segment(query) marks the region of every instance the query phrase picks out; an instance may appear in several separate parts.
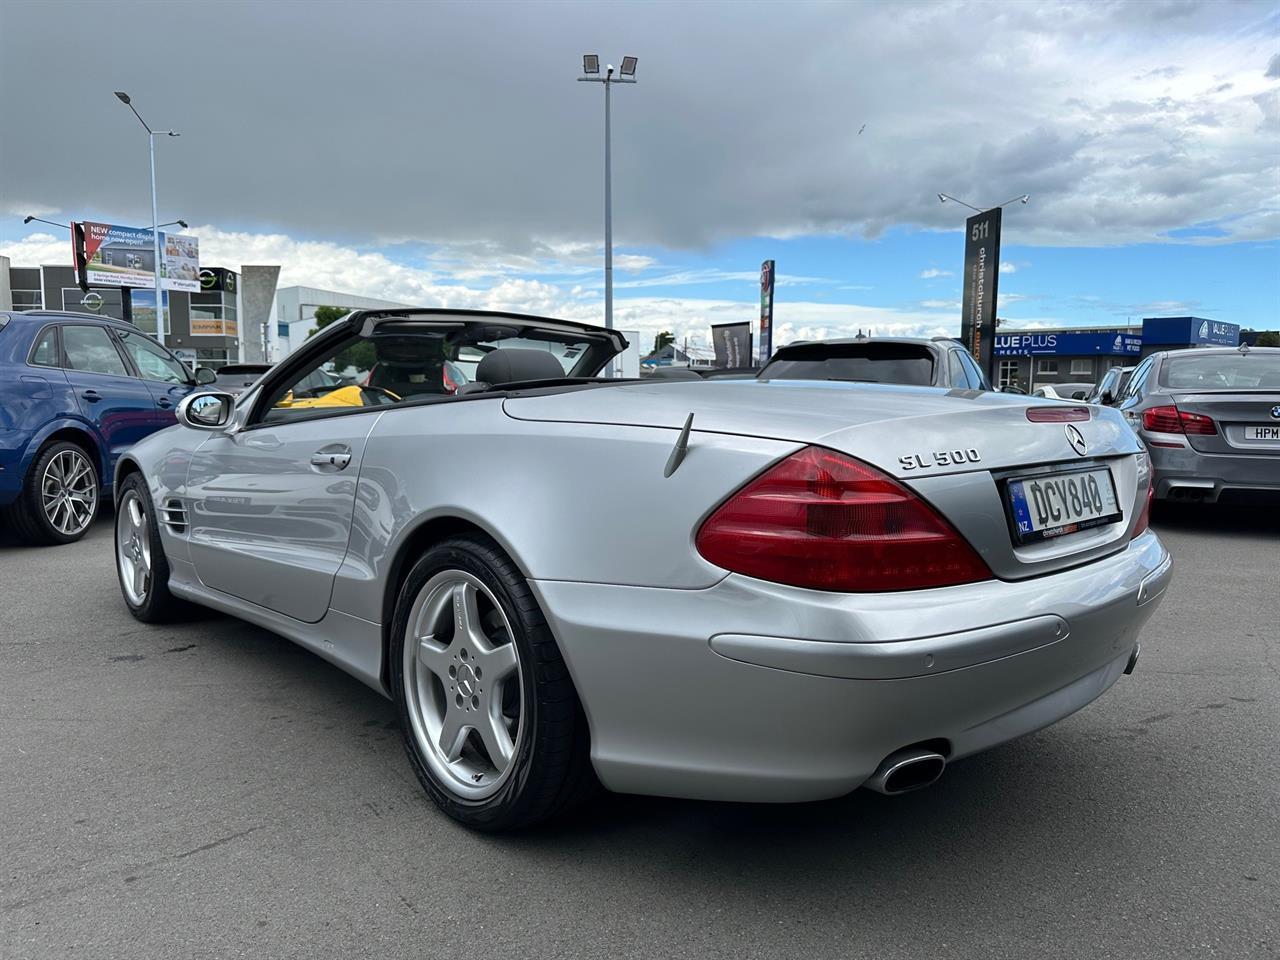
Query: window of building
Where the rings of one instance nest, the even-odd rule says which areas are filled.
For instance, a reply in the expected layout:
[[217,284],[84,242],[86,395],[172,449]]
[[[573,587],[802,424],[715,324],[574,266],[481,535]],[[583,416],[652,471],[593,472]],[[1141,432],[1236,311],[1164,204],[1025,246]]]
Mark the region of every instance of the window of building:
[[43,308],[43,295],[41,290],[19,289],[13,289],[12,294],[13,311],[39,310]]
[[1093,361],[1089,359],[1072,359],[1070,367],[1070,373],[1074,376],[1091,376],[1093,373]]
[[1042,374],[1052,374],[1056,375],[1058,372],[1058,361],[1055,359],[1039,359],[1037,363],[1037,373]]
[[[132,321],[141,331],[156,336],[156,302],[154,289],[135,288],[131,291],[132,309]],[[168,291],[163,291],[164,315],[164,326],[166,337],[171,331],[171,299]]]
[[233,346],[227,349],[196,349],[196,362],[199,367],[208,367],[216,370],[227,364],[233,364],[238,362],[238,348]]
[[1002,359],[999,364],[998,375],[999,386],[1003,388],[1016,383],[1018,379],[1019,362],[1015,359]]

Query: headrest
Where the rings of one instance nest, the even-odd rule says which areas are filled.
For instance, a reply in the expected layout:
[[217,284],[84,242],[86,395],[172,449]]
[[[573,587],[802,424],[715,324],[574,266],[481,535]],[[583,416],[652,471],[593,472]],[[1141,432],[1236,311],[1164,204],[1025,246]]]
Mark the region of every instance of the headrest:
[[547,379],[560,379],[566,376],[563,366],[551,353],[542,350],[515,348],[497,348],[485,355],[477,366],[476,380],[491,384],[499,384]]

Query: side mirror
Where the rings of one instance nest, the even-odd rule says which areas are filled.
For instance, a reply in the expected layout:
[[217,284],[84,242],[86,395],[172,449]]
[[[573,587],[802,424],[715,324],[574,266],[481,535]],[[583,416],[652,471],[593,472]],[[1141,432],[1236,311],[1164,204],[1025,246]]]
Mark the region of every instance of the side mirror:
[[1100,398],[1100,403],[1103,405],[1113,405],[1115,397],[1110,389],[1103,391]]
[[206,367],[200,367],[195,371],[194,380],[199,385],[208,385],[216,382],[216,373],[212,368]]
[[222,429],[229,423],[234,409],[235,399],[231,394],[217,392],[192,393],[179,402],[176,413],[179,423],[193,429],[211,431]]

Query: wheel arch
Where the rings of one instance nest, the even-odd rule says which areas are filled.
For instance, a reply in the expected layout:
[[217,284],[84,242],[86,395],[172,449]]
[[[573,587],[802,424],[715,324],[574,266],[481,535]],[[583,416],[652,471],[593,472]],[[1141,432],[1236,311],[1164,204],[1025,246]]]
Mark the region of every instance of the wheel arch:
[[110,487],[112,479],[106,467],[102,449],[96,437],[89,431],[74,421],[64,420],[49,425],[33,437],[28,449],[28,455],[23,467],[24,480],[27,472],[43,450],[53,444],[66,441],[76,444],[87,454],[93,464],[98,475],[100,489],[104,491]]
[[523,576],[528,577],[527,570],[516,554],[504,540],[474,518],[451,513],[426,517],[403,536],[387,569],[381,607],[382,640],[379,678],[385,692],[391,694],[390,671],[390,653],[395,606],[405,579],[416,560],[432,546],[450,537],[470,534],[479,535],[493,542],[517,567]]
[[118,505],[121,487],[125,479],[131,474],[143,472],[140,463],[127,452],[119,457],[115,468],[112,494],[113,498],[113,505]]

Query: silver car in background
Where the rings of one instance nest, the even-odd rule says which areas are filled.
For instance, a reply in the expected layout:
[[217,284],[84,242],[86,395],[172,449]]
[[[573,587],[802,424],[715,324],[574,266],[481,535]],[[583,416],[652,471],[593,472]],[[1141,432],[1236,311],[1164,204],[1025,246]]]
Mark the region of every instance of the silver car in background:
[[1221,500],[1280,499],[1280,349],[1242,347],[1169,351],[1152,354],[1137,366],[1117,407],[1149,449],[1154,467],[1155,498],[1213,503]]
[[[863,785],[890,794],[931,784],[950,762],[1051,724],[1090,703],[1135,666],[1140,632],[1170,581],[1171,559],[1148,525],[1150,460],[1115,410],[971,390],[805,380],[596,380],[596,375],[627,343],[615,330],[513,314],[419,309],[354,313],[317,334],[237,398],[213,391],[183,401],[179,425],[140,442],[119,459],[115,555],[124,604],[142,622],[162,622],[196,602],[286,635],[395,701],[409,760],[424,789],[447,814],[479,830],[513,829],[569,810],[599,781],[613,791],[722,800],[781,802],[837,797]],[[365,385],[297,398],[296,386],[318,371],[369,367],[388,358],[421,371],[388,388]],[[450,392],[432,370],[481,355],[469,381]]]

